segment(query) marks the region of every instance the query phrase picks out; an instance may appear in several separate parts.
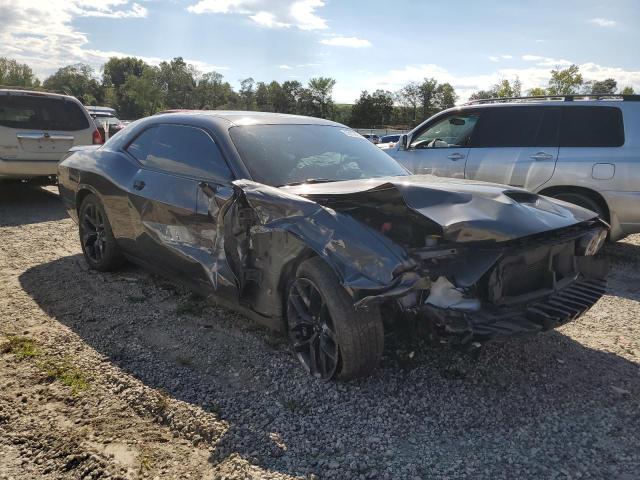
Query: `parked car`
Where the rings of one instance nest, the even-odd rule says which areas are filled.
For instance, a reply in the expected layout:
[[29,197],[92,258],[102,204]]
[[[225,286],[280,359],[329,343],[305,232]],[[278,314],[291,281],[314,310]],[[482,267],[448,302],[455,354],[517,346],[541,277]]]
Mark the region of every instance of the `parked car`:
[[391,148],[394,147],[399,140],[400,138],[400,134],[394,134],[390,135],[387,135],[380,137],[379,143],[377,144],[378,148],[385,149]]
[[378,144],[380,140],[379,136],[376,134],[362,134],[362,136],[374,144]]
[[267,113],[207,111],[158,115],[139,120],[100,147],[77,147],[59,165],[59,191],[69,213],[78,223],[81,245],[88,267],[101,271],[115,270],[126,258],[181,282],[269,326],[288,332],[296,356],[308,372],[321,379],[367,375],[377,364],[384,348],[384,324],[416,319],[441,340],[463,345],[551,329],[580,316],[600,298],[605,288],[606,263],[595,256],[606,238],[607,225],[589,210],[519,189],[482,182],[439,178],[429,175],[412,176],[390,157],[350,128],[324,119]]
[[102,140],[91,117],[79,101],[73,97],[40,91],[32,91],[9,89],[0,89],[0,180],[14,179],[19,180],[57,175],[57,163],[72,146],[100,143]]
[[123,122],[116,117],[116,110],[110,107],[98,106],[87,106],[86,108],[94,120],[103,139],[107,139],[116,134],[126,126]]
[[386,151],[413,173],[429,173],[440,176],[495,182],[523,188],[533,192],[571,202],[594,211],[611,224],[611,239],[616,240],[640,231],[640,96],[606,96],[599,100],[586,96],[565,96],[542,99],[483,100],[444,111],[428,119],[409,133],[395,148]]

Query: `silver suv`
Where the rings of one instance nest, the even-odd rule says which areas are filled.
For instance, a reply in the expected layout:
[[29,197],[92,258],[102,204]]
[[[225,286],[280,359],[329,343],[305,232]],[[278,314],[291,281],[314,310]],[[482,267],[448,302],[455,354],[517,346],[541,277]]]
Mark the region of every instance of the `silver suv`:
[[57,175],[57,163],[72,146],[87,145],[102,143],[102,138],[88,112],[75,97],[39,91],[0,89],[0,179],[25,179]]
[[385,151],[414,173],[485,181],[522,187],[534,192],[577,204],[596,212],[611,224],[611,239],[616,240],[640,231],[640,95],[583,96],[573,95],[557,97],[534,97],[482,100],[444,111],[430,118],[401,138],[396,146]]

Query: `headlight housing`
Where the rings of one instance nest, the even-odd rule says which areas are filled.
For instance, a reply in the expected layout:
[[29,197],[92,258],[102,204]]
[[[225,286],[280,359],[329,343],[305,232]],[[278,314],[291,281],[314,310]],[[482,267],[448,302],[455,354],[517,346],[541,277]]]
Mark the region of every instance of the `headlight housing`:
[[600,228],[586,234],[578,240],[576,254],[579,256],[591,256],[596,254],[603,246],[607,236],[607,229]]

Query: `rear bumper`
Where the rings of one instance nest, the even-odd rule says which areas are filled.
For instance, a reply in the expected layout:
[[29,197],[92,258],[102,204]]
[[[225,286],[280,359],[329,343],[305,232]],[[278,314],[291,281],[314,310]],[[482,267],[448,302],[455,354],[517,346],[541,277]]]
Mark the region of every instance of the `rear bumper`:
[[538,301],[516,307],[490,309],[485,309],[475,312],[439,308],[425,303],[419,310],[419,317],[429,322],[437,336],[453,344],[465,345],[474,342],[484,342],[531,334],[556,328],[581,316],[595,304],[606,292],[606,279],[580,278],[568,286]]
[[23,179],[44,176],[57,175],[57,169],[58,161],[56,160],[29,161],[19,160],[4,160],[0,159],[0,178],[8,178]]

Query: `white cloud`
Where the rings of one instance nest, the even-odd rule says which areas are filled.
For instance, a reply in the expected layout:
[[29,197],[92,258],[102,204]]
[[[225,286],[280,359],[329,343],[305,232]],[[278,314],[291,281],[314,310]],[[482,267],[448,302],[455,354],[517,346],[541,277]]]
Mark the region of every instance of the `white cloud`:
[[604,18],[593,18],[588,20],[588,24],[589,23],[602,27],[613,27],[617,25],[617,23],[615,20]]
[[244,15],[262,27],[271,28],[288,28],[293,26],[302,30],[320,30],[328,28],[326,20],[315,13],[326,4],[323,0],[199,0],[198,2],[187,7],[188,11],[195,14],[233,14]]
[[249,16],[249,18],[259,25],[269,28],[279,28],[288,27],[291,25],[286,23],[277,21],[275,15],[265,11],[261,11],[254,15]]
[[370,47],[372,46],[371,42],[365,39],[361,39],[356,37],[335,36],[333,37],[327,38],[320,40],[320,43],[331,46],[335,46],[357,48]]
[[[85,16],[96,16],[115,19],[132,18],[139,18],[147,15],[147,10],[136,3],[132,3],[128,0],[104,0],[92,3],[91,8],[87,8],[88,3],[83,0],[21,0],[19,9],[14,0],[0,0],[0,17],[3,23],[0,29],[0,56],[5,55],[30,65],[38,76],[44,78],[63,66],[75,63],[86,63],[97,69],[112,56],[136,56],[151,64],[157,64],[166,59],[140,56],[133,53],[87,48],[89,41],[87,35],[73,27],[72,22],[75,18]],[[204,62],[193,60],[184,60],[202,71],[223,70],[227,67],[210,65]]]
[[290,70],[294,68],[290,66],[285,64],[281,64],[283,65],[279,65],[278,68],[281,69],[286,70]]
[[[457,74],[435,64],[417,64],[407,66],[401,69],[393,69],[381,75],[367,75],[350,85],[343,83],[338,79],[335,90],[335,97],[337,102],[353,102],[362,89],[372,91],[379,88],[392,91],[397,90],[411,81],[421,82],[425,78],[435,78],[439,83],[447,82],[454,86],[459,97],[459,102],[465,102],[471,93],[481,89],[487,89],[504,79],[514,80],[517,76],[522,83],[523,93],[534,87],[546,86],[550,77],[550,68],[537,65],[531,67],[517,68],[502,68],[488,73],[473,75]],[[620,88],[631,85],[636,91],[640,90],[640,71],[631,71],[620,68],[604,66],[593,63],[578,64],[585,81],[612,78],[616,79]],[[545,61],[547,57],[540,57]]]
[[571,61],[563,59],[556,59],[542,56],[526,54],[522,55],[521,59],[528,62],[534,62],[537,66],[552,67],[561,67],[573,65]]
[[513,58],[513,56],[508,54],[502,54],[504,55],[489,56],[489,59],[493,62],[499,62],[502,60],[509,60]]

